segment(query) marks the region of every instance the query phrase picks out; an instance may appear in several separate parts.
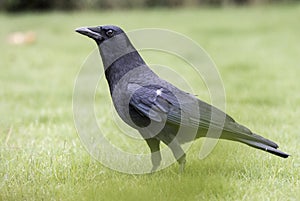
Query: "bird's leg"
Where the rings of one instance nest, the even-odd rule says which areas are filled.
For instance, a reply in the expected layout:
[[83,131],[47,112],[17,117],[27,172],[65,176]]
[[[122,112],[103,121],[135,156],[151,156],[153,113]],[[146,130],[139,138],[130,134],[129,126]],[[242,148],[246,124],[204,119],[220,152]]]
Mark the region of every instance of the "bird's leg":
[[173,154],[177,160],[177,161],[179,165],[179,173],[183,173],[185,167],[186,161],[186,155],[182,149],[180,145],[177,147],[172,149],[171,147],[170,147],[173,153]]
[[186,161],[186,154],[185,153],[178,159],[177,160],[180,166],[179,168],[179,172],[182,173],[183,173],[185,167]]
[[186,162],[186,155],[184,151],[181,147],[179,143],[175,137],[171,142],[172,143],[167,143],[168,146],[171,150],[174,156],[179,164],[180,168],[179,166],[179,171],[181,174],[184,170]]
[[160,148],[159,143],[160,145],[160,141],[154,138],[148,138],[150,139],[146,139],[146,141],[151,151],[151,156],[152,166],[153,164],[151,171],[151,172],[155,172],[160,165],[161,161],[161,157]]

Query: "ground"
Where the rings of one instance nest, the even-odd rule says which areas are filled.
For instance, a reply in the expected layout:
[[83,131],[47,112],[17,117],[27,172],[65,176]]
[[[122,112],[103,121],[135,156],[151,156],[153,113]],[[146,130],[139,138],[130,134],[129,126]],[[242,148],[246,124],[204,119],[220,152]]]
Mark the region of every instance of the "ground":
[[[300,49],[299,42],[300,28],[299,24],[300,12],[300,5],[288,6],[225,8],[180,9],[171,10],[163,9],[154,10],[74,12],[66,13],[25,13],[16,15],[0,14],[1,27],[0,98],[0,200],[183,200],[300,200],[300,157],[298,148],[300,141],[299,133],[300,101],[299,61]],[[149,175],[130,175],[116,172],[103,166],[89,155],[80,141],[74,125],[72,110],[72,97],[74,81],[85,58],[96,47],[93,42],[75,33],[74,29],[82,25],[117,24],[128,30],[150,27],[168,29],[184,34],[198,43],[210,54],[217,66],[223,81],[226,93],[226,111],[238,121],[246,125],[256,132],[277,142],[281,149],[291,154],[291,158],[283,159],[238,143],[220,141],[211,154],[203,160],[199,160],[198,155],[203,140],[198,140],[188,152],[186,171],[182,174],[178,174],[178,165],[174,164],[166,169]],[[107,95],[107,84],[97,90],[97,119],[104,121],[111,116],[110,110],[106,108],[111,99]],[[37,37],[35,43],[26,45],[10,45],[6,40],[9,35],[17,31],[34,31]],[[165,58],[145,54],[145,61],[154,63]],[[198,96],[208,100],[205,92],[198,91]],[[114,133],[115,127],[108,125],[107,132]],[[202,81],[193,79],[193,83],[201,85]],[[184,78],[189,78],[188,74],[183,74]]]

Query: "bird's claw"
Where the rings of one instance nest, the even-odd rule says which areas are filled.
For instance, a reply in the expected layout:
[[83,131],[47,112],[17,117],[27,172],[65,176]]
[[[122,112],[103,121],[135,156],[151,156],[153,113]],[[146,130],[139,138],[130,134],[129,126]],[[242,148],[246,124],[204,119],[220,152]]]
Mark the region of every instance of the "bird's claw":
[[180,159],[179,161],[178,159],[179,167],[179,172],[181,175],[184,171],[186,162],[185,155],[181,158]]

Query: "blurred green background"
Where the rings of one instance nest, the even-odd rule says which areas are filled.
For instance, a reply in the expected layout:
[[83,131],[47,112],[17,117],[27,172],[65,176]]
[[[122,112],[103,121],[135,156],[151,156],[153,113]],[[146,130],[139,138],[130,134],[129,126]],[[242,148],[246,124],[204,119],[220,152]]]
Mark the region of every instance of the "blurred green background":
[[123,9],[142,8],[165,7],[171,8],[180,7],[209,6],[216,6],[245,5],[263,5],[277,3],[290,3],[300,1],[298,0],[86,0],[63,0],[65,1],[55,0],[51,1],[47,0],[31,0],[27,1],[23,0],[0,0],[0,8],[7,11],[11,11],[38,10],[51,10],[55,9],[62,10],[90,9]]
[[[300,45],[300,4],[296,1],[200,1],[191,0],[187,1],[116,1],[32,1],[9,0],[0,2],[1,9],[0,16],[0,132],[0,200],[296,200],[300,200],[300,156],[299,152],[300,136],[300,94],[299,67]],[[197,140],[188,152],[187,165],[184,174],[179,175],[177,163],[162,171],[149,175],[128,175],[116,172],[103,166],[88,154],[81,143],[74,126],[72,108],[72,97],[74,82],[82,64],[90,52],[97,47],[92,41],[74,32],[77,27],[103,24],[117,24],[127,31],[143,28],[161,28],[179,32],[199,43],[210,55],[216,64],[223,80],[227,98],[227,112],[254,131],[277,142],[281,149],[291,154],[290,158],[282,159],[238,143],[221,141],[207,158],[199,161],[198,156],[203,140]],[[109,120],[112,114],[109,106],[108,85],[99,86],[96,96],[96,118],[105,128],[108,135],[115,136],[117,128]],[[172,67],[180,69],[176,60],[164,55],[142,53],[147,63],[168,63]],[[197,94],[201,98],[208,101],[207,92],[199,90]],[[188,70],[179,72],[186,79],[192,78]],[[203,85],[202,80],[191,79],[195,85]]]

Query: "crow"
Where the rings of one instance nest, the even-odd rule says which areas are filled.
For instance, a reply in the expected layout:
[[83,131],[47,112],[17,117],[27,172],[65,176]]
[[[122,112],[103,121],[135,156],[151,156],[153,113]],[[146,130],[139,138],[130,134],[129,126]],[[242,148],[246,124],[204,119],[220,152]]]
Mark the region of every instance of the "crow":
[[120,27],[112,25],[88,27],[77,28],[75,31],[92,39],[97,43],[104,67],[106,77],[114,106],[118,114],[124,122],[135,129],[137,129],[150,148],[152,167],[151,171],[155,171],[159,167],[161,162],[160,143],[161,141],[170,148],[180,167],[180,171],[183,171],[186,161],[186,155],[181,145],[201,137],[205,137],[208,130],[211,128],[219,134],[206,136],[212,138],[218,138],[240,142],[255,148],[260,149],[286,159],[289,155],[277,149],[277,144],[254,133],[246,127],[236,122],[234,119],[217,108],[198,99],[193,95],[179,89],[170,83],[162,79],[154,72],[149,68],[139,53],[132,44],[126,34]]

